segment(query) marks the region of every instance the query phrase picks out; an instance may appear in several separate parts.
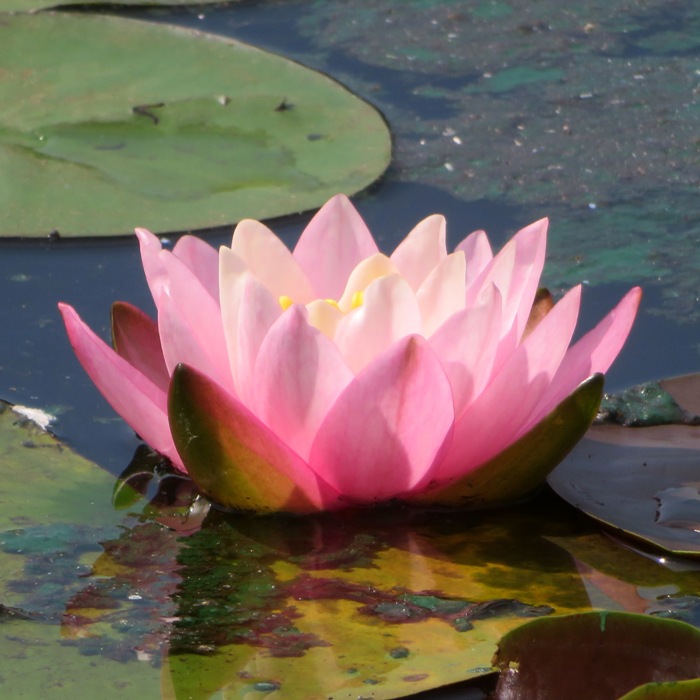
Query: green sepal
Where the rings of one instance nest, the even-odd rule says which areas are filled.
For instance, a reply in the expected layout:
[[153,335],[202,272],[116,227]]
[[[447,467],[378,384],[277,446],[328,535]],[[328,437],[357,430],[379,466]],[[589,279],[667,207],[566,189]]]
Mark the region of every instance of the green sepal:
[[[261,513],[270,512],[305,513],[322,509],[318,483],[307,478],[307,492],[302,489],[303,477],[310,472],[308,466],[246,408],[217,383],[191,367],[180,363],[173,372],[168,399],[168,410],[171,430],[176,447],[192,479],[207,497],[224,507]],[[290,477],[298,474],[299,480]]]
[[425,493],[409,500],[419,503],[434,505],[481,507],[516,501],[528,496],[544,483],[547,476],[586,433],[596,415],[603,393],[604,375],[594,374],[579,385],[576,390],[553,409],[549,414],[527,433],[502,452],[467,475],[448,485]]

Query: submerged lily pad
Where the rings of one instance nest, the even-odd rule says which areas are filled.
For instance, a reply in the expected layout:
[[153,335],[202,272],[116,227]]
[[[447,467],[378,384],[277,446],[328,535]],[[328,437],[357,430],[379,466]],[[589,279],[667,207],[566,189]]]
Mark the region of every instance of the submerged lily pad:
[[3,47],[3,70],[0,74],[0,100],[4,106],[0,122],[0,171],[13,174],[2,179],[0,201],[3,212],[0,236],[46,236],[52,231],[71,236],[123,234],[140,225],[159,232],[201,228],[232,223],[246,217],[267,218],[317,207],[336,192],[353,193],[367,186],[383,172],[390,159],[390,134],[379,112],[327,77],[295,63],[229,39],[178,28],[106,16],[44,13],[36,15],[3,16],[0,25],[0,43]]
[[502,671],[493,700],[535,697],[539,700],[559,700],[564,697],[570,700],[613,700],[641,685],[653,681],[689,680],[700,676],[700,631],[684,623],[628,613],[599,612],[533,621],[507,634],[500,642],[494,662]]
[[[643,428],[608,423],[594,426],[576,449],[550,476],[548,481],[559,495],[600,522],[647,545],[680,555],[700,557],[700,426],[696,420],[700,407],[700,375],[696,374],[661,381],[654,390],[631,390],[606,404],[619,407],[605,415]],[[650,415],[655,415],[659,424],[649,425]],[[647,396],[653,408],[639,401]],[[669,414],[677,421],[670,422]]]

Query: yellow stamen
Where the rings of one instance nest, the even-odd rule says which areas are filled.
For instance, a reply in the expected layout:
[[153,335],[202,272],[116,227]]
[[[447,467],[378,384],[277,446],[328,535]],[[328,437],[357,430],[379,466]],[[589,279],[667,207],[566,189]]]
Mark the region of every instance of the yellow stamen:
[[339,309],[339,305],[337,301],[329,298],[330,299],[324,299],[324,301],[333,307],[337,309]]
[[357,291],[353,293],[351,301],[351,309],[357,308],[363,304],[364,291]]
[[292,298],[288,296],[284,295],[281,295],[278,300],[280,305],[283,310],[286,310],[294,303]]

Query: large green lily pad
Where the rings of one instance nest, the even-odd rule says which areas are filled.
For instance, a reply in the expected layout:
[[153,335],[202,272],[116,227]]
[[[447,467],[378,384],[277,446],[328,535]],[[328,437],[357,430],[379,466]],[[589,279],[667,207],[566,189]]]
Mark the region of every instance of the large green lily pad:
[[603,524],[652,548],[687,556],[700,557],[700,374],[694,374],[636,387],[617,397],[608,397],[603,403],[609,422],[594,426],[575,450],[548,478],[550,485],[566,500]]
[[232,223],[246,217],[267,218],[317,207],[336,192],[353,193],[367,186],[383,172],[390,159],[390,137],[386,124],[376,110],[327,77],[295,63],[229,39],[178,28],[113,17],[76,14],[42,13],[35,15],[0,16],[3,69],[0,73],[0,206],[3,212],[0,236],[45,236],[53,231],[70,236],[125,234],[138,225],[160,232],[208,227]]

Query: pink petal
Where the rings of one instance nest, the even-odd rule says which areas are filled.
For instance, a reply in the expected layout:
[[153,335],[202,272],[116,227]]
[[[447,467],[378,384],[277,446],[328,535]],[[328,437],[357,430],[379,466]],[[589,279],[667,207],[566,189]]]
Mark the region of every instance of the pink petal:
[[231,381],[226,376],[221,374],[213,362],[207,350],[206,344],[200,341],[187,317],[173,299],[169,292],[165,291],[160,296],[158,316],[158,329],[162,344],[164,358],[169,374],[173,372],[176,366],[181,363],[186,363],[218,382],[223,384]]
[[483,230],[479,230],[472,233],[463,240],[454,250],[464,252],[466,260],[466,281],[468,288],[474,282],[493,259],[493,255],[491,247],[486,234]]
[[368,228],[347,197],[343,195],[336,195],[321,208],[305,228],[294,250],[294,256],[306,274],[314,290],[314,296],[321,298],[339,299],[342,294],[349,275],[361,260],[377,253],[378,249]]
[[499,340],[501,325],[501,297],[497,288],[493,285],[486,292],[481,302],[475,307],[463,310],[449,318],[429,339],[430,346],[439,358],[452,387],[455,409],[455,417],[459,418],[469,403],[482,392],[489,382]]
[[282,241],[268,228],[258,221],[244,219],[236,227],[230,249],[241,258],[256,278],[277,298],[287,296],[297,303],[308,303],[316,296],[302,268]]
[[391,256],[392,261],[416,292],[420,286],[433,269],[446,257],[446,225],[445,218],[440,215],[432,215],[418,223],[395,250]]
[[519,231],[503,248],[483,271],[475,283],[468,287],[466,302],[468,308],[483,288],[491,284],[496,284],[503,297],[502,332],[502,341],[496,361],[496,371],[512,352],[522,337],[539,283],[545,258],[548,219],[543,219]]
[[354,377],[334,343],[319,331],[308,324],[304,307],[293,304],[274,324],[261,345],[254,372],[255,404],[254,413],[304,460],[308,459],[312,442],[320,425],[338,396]]
[[339,491],[342,496],[357,502],[374,502],[387,500],[412,490],[425,482],[437,457],[441,455],[445,443],[449,441],[454,417],[450,386],[439,362],[425,340],[419,336],[409,336],[396,343],[355,378],[335,402],[319,430],[311,450],[310,464],[314,471]]
[[581,286],[571,290],[552,310],[507,360],[488,386],[456,422],[452,447],[444,462],[436,470],[434,480],[441,481],[462,476],[500,452],[513,442],[532,414],[538,410],[565,353],[573,333],[579,310]]
[[163,292],[158,307],[158,321],[163,352],[170,374],[178,363],[184,362],[198,368],[226,387],[232,387],[231,373],[219,304],[212,297],[182,261],[167,251],[163,251],[161,258],[169,279],[167,293]]
[[422,321],[418,304],[413,291],[404,278],[397,275],[391,275],[376,280],[365,290],[363,304],[347,314],[340,322],[336,330],[335,341],[350,368],[356,373],[401,338],[414,333],[421,333]]
[[334,508],[340,506],[337,492],[319,479],[303,461],[238,400],[206,376],[185,365],[179,365],[175,371],[169,394],[169,412],[173,437],[191,476],[203,492],[224,506],[259,511],[307,512]]
[[162,289],[168,284],[168,276],[160,255],[162,248],[160,240],[153,234],[147,230],[142,228],[138,228],[134,230],[139,242],[142,264],[148,285],[155,303],[157,307]]
[[282,312],[279,302],[265,286],[255,278],[238,256],[227,248],[222,248],[220,252],[220,272],[221,314],[231,372],[236,393],[246,406],[252,406],[255,389],[253,378],[254,369],[259,349],[266,334]]
[[172,441],[167,416],[167,397],[163,391],[115,352],[86,326],[72,307],[65,304],[59,304],[70,342],[81,364],[95,385],[112,407],[138,435],[154,449],[169,458],[178,469],[185,470]]
[[416,294],[423,321],[423,336],[428,337],[443,323],[451,316],[464,308],[465,304],[465,277],[466,267],[465,258],[463,252],[457,252],[446,257],[433,269],[421,285]]
[[215,301],[219,301],[218,260],[218,254],[217,250],[200,238],[190,235],[185,235],[178,240],[173,249],[173,254],[185,264],[199,281],[202,286],[206,289]]
[[112,331],[114,350],[131,365],[148,378],[166,394],[170,378],[163,356],[157,323],[141,310],[134,306],[125,302],[115,302],[112,307]]
[[586,379],[593,374],[606,372],[622,348],[629,334],[641,300],[642,291],[638,286],[629,291],[612,311],[593,329],[576,342],[567,352],[554,378],[540,409],[523,428],[523,433],[532,427],[570,394]]

